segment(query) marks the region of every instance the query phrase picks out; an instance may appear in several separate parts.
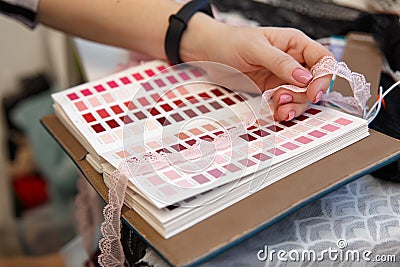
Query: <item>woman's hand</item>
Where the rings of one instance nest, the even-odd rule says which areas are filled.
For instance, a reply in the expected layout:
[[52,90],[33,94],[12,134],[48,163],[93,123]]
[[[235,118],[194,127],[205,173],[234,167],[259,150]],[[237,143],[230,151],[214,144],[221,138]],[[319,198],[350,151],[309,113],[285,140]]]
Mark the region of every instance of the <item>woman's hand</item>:
[[[327,49],[298,30],[289,28],[233,26],[216,22],[209,26],[209,30],[203,29],[199,35],[193,36],[189,26],[187,36],[184,35],[182,41],[187,43],[192,43],[191,49],[181,49],[181,56],[184,61],[205,60],[226,64],[242,72],[252,79],[261,91],[271,89],[284,84],[291,84],[301,87],[309,87],[305,93],[297,93],[284,89],[277,90],[272,98],[275,108],[275,118],[280,121],[285,120],[290,120],[304,112],[310,102],[314,103],[319,101],[323,93],[329,86],[331,77],[326,76],[309,83],[313,77],[309,69],[322,58],[331,54]],[[193,48],[196,48],[202,52],[193,53]],[[200,59],[195,57],[201,55]]]

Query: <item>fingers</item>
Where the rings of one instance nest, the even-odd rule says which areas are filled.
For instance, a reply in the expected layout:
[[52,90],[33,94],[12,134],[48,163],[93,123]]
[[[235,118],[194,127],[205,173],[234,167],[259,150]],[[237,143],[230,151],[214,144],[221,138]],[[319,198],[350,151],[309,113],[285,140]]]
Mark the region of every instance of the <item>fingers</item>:
[[272,45],[262,45],[254,46],[257,51],[253,54],[258,56],[253,61],[263,66],[269,70],[286,83],[292,84],[303,87],[307,85],[312,78],[311,72],[305,68],[294,58],[291,55]]
[[[264,49],[268,56],[264,56],[257,59],[262,61],[262,64],[285,82],[304,87],[312,80],[312,74],[308,69],[315,65],[317,62],[325,56],[332,56],[331,52],[321,44],[313,40],[300,31],[295,29],[284,28],[264,28],[264,34],[270,45],[266,46],[264,44]],[[313,92],[312,95],[315,96],[319,92]]]
[[307,37],[307,39],[304,43],[304,48],[303,46],[302,53],[303,61],[307,66],[311,68],[313,66],[320,60],[325,56],[333,56],[333,54],[326,48],[321,44]]
[[328,75],[317,79],[310,83],[308,87],[306,92],[308,100],[313,103],[318,103],[321,98],[323,93],[327,91],[330,85],[331,80],[332,76]]
[[277,121],[288,121],[300,115],[305,111],[307,107],[309,102],[306,93],[296,93],[286,89],[282,88],[275,92],[272,98],[273,103],[275,108],[274,112],[274,116]]
[[276,91],[272,97],[273,102],[275,107],[274,116],[277,121],[288,121],[302,114],[307,108],[309,103],[317,103],[321,98],[323,93],[328,89],[330,84],[331,78],[330,76],[326,76],[317,79],[310,84],[306,92],[302,93],[296,93],[286,89],[282,88]]
[[303,64],[308,68],[310,68],[316,64],[319,60],[325,56],[332,56],[332,53],[320,43],[314,40],[309,37],[303,32],[299,30],[290,28],[266,28],[266,37],[270,40],[272,45],[284,51],[292,56],[298,61]]
[[279,105],[286,104],[290,102],[298,103],[307,102],[308,100],[306,93],[296,93],[287,89],[281,88],[275,92],[272,97],[272,101],[276,104]]
[[[332,56],[331,52],[319,43],[313,40],[300,31],[293,29],[286,29],[282,34],[282,28],[279,35],[276,28],[272,29],[270,28],[266,30],[270,33],[267,36],[273,46],[275,46],[289,55],[293,56],[294,59],[299,62],[310,68],[325,56]],[[307,98],[312,103],[316,103],[321,99],[322,95],[329,87],[331,80],[331,75],[315,79],[310,85],[307,81],[306,86],[308,85],[307,92]],[[294,70],[291,75],[298,80],[305,79],[300,71]]]
[[274,116],[277,121],[289,121],[302,114],[306,110],[308,106],[308,102],[305,102],[301,103],[291,103],[280,105],[277,106],[274,113]]
[[[303,58],[306,65],[312,67],[320,60],[325,56],[332,56],[331,52],[317,42],[310,39],[307,44],[304,48],[303,53]],[[322,77],[315,80],[308,85],[307,92],[307,96],[310,102],[315,103],[319,102],[322,96],[322,94],[328,90],[333,75],[328,75],[323,77]]]

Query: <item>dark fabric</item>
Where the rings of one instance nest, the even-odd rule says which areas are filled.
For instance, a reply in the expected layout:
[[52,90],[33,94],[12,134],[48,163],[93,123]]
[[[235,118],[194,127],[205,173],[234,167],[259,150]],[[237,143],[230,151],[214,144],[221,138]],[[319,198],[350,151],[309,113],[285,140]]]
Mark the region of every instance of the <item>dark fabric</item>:
[[32,28],[35,24],[36,16],[36,12],[20,6],[11,4],[6,2],[0,1],[0,12],[6,15],[17,19],[23,22]]
[[[145,255],[147,246],[142,239],[140,239],[132,229],[124,223],[122,223],[121,236],[121,242],[124,250],[125,258],[125,262],[124,267],[141,267],[150,266],[146,262],[140,261]],[[100,267],[98,259],[101,253],[100,249],[98,247],[97,251],[92,254],[89,259],[85,262],[84,267]]]
[[[399,86],[398,88],[393,90],[385,97],[384,101],[385,105],[381,109],[376,118],[370,125],[370,127],[378,131],[386,134],[395,138],[400,139],[400,90]],[[382,74],[381,83],[382,87],[386,89],[390,87],[394,83],[392,77],[391,79],[388,75]]]
[[[393,71],[400,71],[400,23],[398,17],[389,15],[376,15],[374,18],[376,22],[373,29],[374,36]],[[385,104],[374,121],[370,125],[371,128],[400,140],[400,86],[394,89],[384,99]],[[393,163],[373,173],[374,176],[382,179],[396,182],[400,182],[400,160],[398,160]],[[388,75],[382,73],[380,84],[385,91],[394,84],[395,81]]]
[[400,24],[399,17],[392,15],[375,15],[374,18],[375,23],[374,24],[373,31],[375,40],[379,43],[381,49],[385,55],[390,65],[393,70],[400,70]]
[[[371,128],[395,138],[400,139],[400,88],[399,86],[389,93],[385,98],[385,105],[381,109],[374,121],[370,124],[370,128]],[[400,182],[400,160],[398,160],[393,163],[373,173],[373,176],[386,180],[397,182]],[[386,89],[390,87],[394,82],[392,78],[382,73],[381,82],[382,87]]]
[[350,31],[370,32],[374,22],[373,18],[370,14],[354,9],[337,5],[331,1],[327,0],[283,0],[279,1],[265,0],[264,3],[250,0],[214,0],[210,1],[222,12],[230,12],[235,11],[241,14],[247,18],[255,21],[264,26],[293,27],[301,30],[314,39],[326,37],[333,35],[343,35]]
[[136,234],[133,230],[124,223],[123,222],[121,232],[121,240],[126,260],[125,265],[127,267],[134,267],[147,266],[147,264],[140,261],[144,256],[146,251],[147,246],[145,242],[140,238]]

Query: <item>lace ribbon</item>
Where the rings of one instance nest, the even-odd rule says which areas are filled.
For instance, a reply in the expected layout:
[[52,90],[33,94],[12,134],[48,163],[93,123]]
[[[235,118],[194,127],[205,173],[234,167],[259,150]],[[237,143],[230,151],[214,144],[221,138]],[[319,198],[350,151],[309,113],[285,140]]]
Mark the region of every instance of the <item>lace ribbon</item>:
[[128,174],[126,164],[122,163],[119,168],[112,173],[111,178],[111,184],[108,195],[108,203],[103,210],[104,220],[101,226],[101,232],[103,236],[99,243],[101,253],[98,259],[100,266],[107,267],[119,267],[124,266],[125,258],[122,245],[120,241],[121,235],[121,211],[124,201],[128,180]]
[[340,92],[328,92],[323,94],[321,101],[333,104],[334,105],[349,113],[361,116],[364,116],[366,103],[371,96],[370,93],[370,83],[366,83],[365,77],[361,74],[351,71],[344,62],[337,62],[332,56],[327,56],[322,58],[319,62],[312,67],[311,70],[313,77],[308,86],[303,88],[293,85],[282,85],[264,92],[263,97],[265,101],[269,100],[275,92],[281,88],[285,88],[294,92],[306,92],[310,84],[311,84],[317,79],[327,75],[335,75],[347,80],[352,90],[354,96],[345,97]]
[[[144,174],[186,161],[204,157],[218,150],[222,150],[231,144],[251,126],[256,122],[256,116],[253,114],[239,126],[228,129],[227,132],[220,135],[212,141],[202,140],[197,140],[195,144],[187,149],[179,152],[171,153],[155,153],[149,152],[145,153],[140,157],[133,157],[125,160],[111,175],[111,184],[108,195],[109,201],[103,211],[105,221],[102,223],[101,230],[103,237],[100,241],[101,254],[99,258],[100,265],[110,267],[123,266],[124,262],[124,254],[120,239],[121,223],[120,218],[129,176]],[[328,56],[321,59],[311,70],[313,77],[311,83],[315,80],[326,75],[336,75],[348,80],[355,97],[344,97],[339,93],[335,92],[327,93],[322,97],[322,100],[336,105],[340,107],[345,111],[362,115],[366,102],[370,96],[370,84],[366,82],[364,76],[360,74],[352,72],[345,63],[336,61],[333,57]],[[285,88],[295,92],[305,92],[307,87],[302,88],[292,85],[283,85],[264,92],[262,98],[262,107],[266,104],[275,92],[281,88]]]

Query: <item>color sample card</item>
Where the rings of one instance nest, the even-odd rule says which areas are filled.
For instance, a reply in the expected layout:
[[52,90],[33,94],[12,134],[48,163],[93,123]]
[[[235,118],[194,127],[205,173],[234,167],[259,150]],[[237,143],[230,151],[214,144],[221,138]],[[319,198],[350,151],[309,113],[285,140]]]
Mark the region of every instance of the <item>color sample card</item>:
[[[132,142],[141,145],[135,151],[136,156],[147,150],[144,140],[137,141],[138,137],[140,138],[162,134],[164,135],[169,131],[174,131],[189,120],[201,116],[206,116],[222,109],[245,101],[249,96],[245,94],[238,94],[222,88],[218,88],[204,83],[192,84],[189,89],[183,85],[189,82],[206,80],[204,73],[195,68],[171,68],[163,61],[154,61],[140,67],[136,67],[98,81],[85,84],[54,94],[53,99],[64,111],[72,122],[99,155],[130,145]],[[113,154],[107,153],[107,160],[116,168],[125,156],[118,150]]]
[[[210,150],[203,149],[201,156],[183,160],[170,159],[160,169],[156,166],[152,166],[149,172],[136,175],[131,181],[145,194],[147,199],[159,208],[166,207],[170,205],[177,206],[178,202],[182,201],[233,181],[245,178],[257,172],[268,172],[268,168],[304,154],[344,135],[350,131],[362,127],[366,123],[362,120],[331,109],[312,105],[304,114],[289,122],[278,123],[268,119],[258,119],[256,123],[232,140],[228,147],[215,148]],[[196,122],[196,126],[181,130],[176,138],[168,138],[168,140],[148,143],[147,148],[142,150],[138,147],[124,147],[125,154],[121,151],[117,152],[121,155],[134,155],[138,152],[148,151],[172,153],[185,152],[198,142],[214,142],[220,134],[224,134],[224,129],[218,123],[214,125],[205,120],[203,124]],[[235,125],[235,117],[223,116],[228,125]],[[259,99],[251,99],[247,103],[259,103]]]
[[[141,161],[145,164],[133,164],[130,181],[139,190],[141,195],[158,208],[166,208],[202,194],[212,195],[212,190],[242,179],[247,179],[256,173],[268,173],[270,166],[278,166],[290,159],[301,156],[349,133],[365,125],[365,121],[332,109],[312,105],[304,114],[289,122],[276,123],[261,96],[234,92],[208,82],[204,72],[193,67],[180,68],[170,67],[159,60],[128,70],[95,82],[87,83],[53,95],[54,101],[61,107],[72,123],[98,154],[116,169],[123,161],[134,162]],[[158,157],[158,161],[150,160]]]

